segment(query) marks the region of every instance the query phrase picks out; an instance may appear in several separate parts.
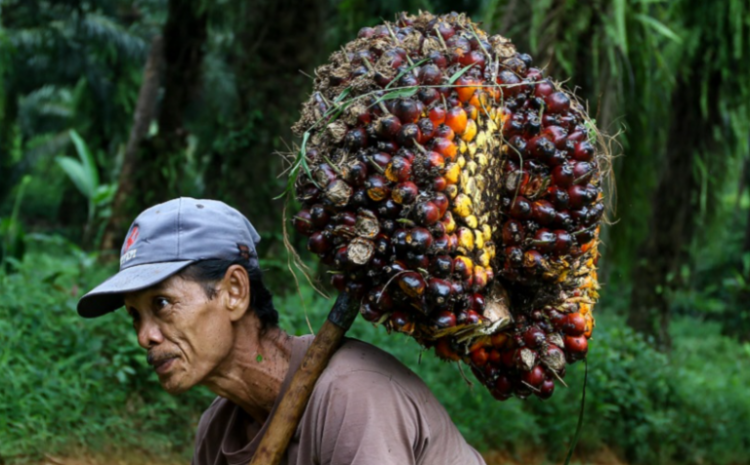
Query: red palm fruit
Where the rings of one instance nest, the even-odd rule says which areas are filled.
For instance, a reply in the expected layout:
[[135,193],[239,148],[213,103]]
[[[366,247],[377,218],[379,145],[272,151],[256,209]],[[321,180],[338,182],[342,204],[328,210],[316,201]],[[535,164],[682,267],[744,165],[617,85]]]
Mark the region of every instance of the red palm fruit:
[[424,280],[419,273],[411,271],[407,271],[396,277],[400,289],[408,296],[414,298],[421,297],[424,293],[426,285]]
[[380,203],[377,210],[380,217],[386,218],[390,218],[394,219],[398,218],[402,210],[402,206],[398,204],[392,199],[388,198]]
[[491,349],[489,350],[488,351],[488,363],[496,366],[500,364],[501,360],[501,354],[499,350],[495,349]]
[[472,261],[467,257],[463,256],[459,256],[454,259],[454,272],[458,278],[462,281],[467,281],[473,277],[474,271],[474,266]]
[[436,129],[445,122],[446,116],[446,111],[443,105],[436,105],[430,109],[428,115],[429,118],[432,122]]
[[323,188],[327,187],[331,183],[337,179],[337,175],[331,166],[326,163],[323,163],[318,166],[318,168],[313,174],[315,181]]
[[447,161],[451,161],[455,159],[458,150],[456,144],[449,140],[445,138],[441,137],[434,137],[432,144],[432,150],[439,153],[444,156]]
[[402,127],[401,120],[397,116],[393,115],[386,115],[377,120],[376,125],[376,130],[379,136],[386,139],[392,139],[396,137],[399,133]]
[[568,207],[570,201],[569,196],[567,190],[558,186],[554,185],[549,187],[547,191],[547,197],[553,204],[558,210],[564,209]]
[[466,289],[462,281],[457,280],[453,280],[455,281],[451,281],[452,294],[457,296],[462,295],[463,295]]
[[438,210],[438,215],[441,219],[446,213],[448,209],[449,205],[449,201],[446,195],[442,193],[436,193],[433,198],[432,202]]
[[445,69],[448,63],[443,53],[437,50],[432,50],[428,55],[428,59],[440,69]]
[[565,163],[567,160],[566,152],[559,150],[555,150],[553,154],[546,158],[546,162],[549,166],[553,168],[560,165]]
[[424,254],[431,246],[433,242],[433,238],[430,232],[426,228],[420,227],[415,227],[408,231],[405,238],[406,243],[415,254]]
[[433,324],[439,329],[444,329],[454,327],[456,326],[456,317],[454,313],[447,310],[443,310],[436,313],[433,317]]
[[403,182],[408,180],[412,175],[412,162],[408,159],[399,155],[393,157],[385,172],[385,176],[392,182]]
[[461,360],[459,356],[456,352],[451,346],[450,340],[447,336],[437,340],[435,347],[435,351],[437,356],[444,360],[455,361]]
[[434,258],[431,264],[430,270],[433,275],[440,277],[445,278],[449,276],[453,273],[453,259],[449,256],[445,255],[441,255]]
[[521,79],[512,72],[508,70],[502,70],[498,75],[497,81],[501,86],[502,92],[504,97],[507,98],[513,97],[519,94],[522,90]]
[[544,98],[552,94],[555,90],[554,86],[550,81],[545,79],[544,81],[538,83],[535,88],[535,96]]
[[503,349],[508,342],[508,335],[503,332],[497,332],[491,336],[491,345],[497,349]]
[[484,267],[478,265],[474,267],[473,286],[474,290],[480,291],[484,289],[488,283],[487,274]]
[[348,246],[343,246],[336,249],[334,256],[334,264],[337,269],[342,270],[346,270],[352,267],[353,264],[350,261],[348,257]]
[[311,235],[314,231],[311,216],[309,210],[301,210],[295,215],[294,220],[294,226],[297,231],[301,234],[307,236]]
[[438,101],[439,101],[440,97],[440,93],[434,88],[420,88],[417,94],[417,98],[426,106],[433,104]]
[[503,225],[502,234],[503,244],[508,246],[517,245],[523,241],[524,237],[524,228],[520,222],[516,220],[511,220],[506,221]]
[[567,231],[563,230],[555,230],[554,233],[556,235],[556,239],[554,248],[554,252],[560,255],[564,255],[568,253],[572,245],[572,237]]
[[384,312],[390,311],[393,307],[393,302],[392,298],[388,292],[381,286],[377,286],[379,287],[374,288],[369,291],[367,296],[366,301]]
[[[463,103],[468,102],[472,97],[477,89],[476,83],[477,84],[476,80],[468,76],[463,75],[456,81],[457,87],[455,88],[458,98],[458,100]],[[460,133],[459,130],[455,132]]]
[[433,178],[432,186],[435,191],[440,192],[444,191],[448,185],[447,181],[444,177],[440,176]]
[[420,112],[416,101],[409,99],[399,99],[396,103],[394,109],[394,113],[399,119],[403,125],[410,123],[416,123],[420,117]]
[[526,346],[532,349],[535,349],[541,346],[544,342],[546,338],[545,334],[542,330],[535,326],[531,326],[524,332],[523,336],[523,340]]
[[427,255],[423,254],[419,254],[409,253],[407,256],[406,262],[410,269],[426,269],[430,263],[430,259]]
[[478,367],[483,367],[487,363],[488,357],[488,353],[484,347],[479,347],[470,352],[470,358],[473,364]]
[[390,195],[390,189],[388,186],[388,182],[386,178],[380,175],[375,174],[369,176],[365,183],[365,186],[367,190],[368,197],[375,201],[382,201]]
[[392,156],[388,153],[382,152],[378,152],[370,157],[371,162],[380,167],[386,169],[392,158]]
[[403,125],[396,139],[399,144],[405,147],[413,147],[421,138],[421,132],[417,124],[412,123]]
[[534,274],[538,274],[544,270],[544,260],[542,256],[538,251],[534,250],[528,250],[524,253],[523,260],[523,265],[524,269],[527,273]]
[[532,218],[539,224],[544,226],[549,225],[555,220],[556,216],[556,211],[553,205],[549,201],[543,200],[538,200],[533,203],[532,210]]
[[547,111],[553,114],[566,113],[570,108],[570,99],[562,92],[554,92],[545,98],[545,102],[547,103]]
[[569,229],[572,225],[572,218],[570,214],[566,209],[561,211],[556,211],[555,220],[553,224],[558,228]]
[[552,125],[545,128],[544,129],[541,134],[549,139],[557,149],[563,149],[567,140],[567,133],[561,126]]
[[314,204],[310,209],[310,217],[313,225],[318,228],[323,228],[329,223],[330,219],[330,215],[323,205],[319,204]]
[[367,146],[367,136],[366,132],[364,128],[354,128],[347,131],[347,132],[344,138],[344,145],[352,151],[356,151],[363,148]]
[[436,130],[435,127],[429,118],[422,118],[418,121],[417,125],[419,129],[420,139],[418,140],[419,144],[426,144],[433,137]]
[[533,244],[536,249],[545,254],[553,251],[556,243],[556,235],[547,229],[543,228],[538,230],[534,237]]
[[346,284],[347,281],[345,275],[340,273],[331,275],[330,283],[334,288],[340,292],[344,292]]
[[567,314],[562,322],[562,330],[569,336],[580,336],[584,334],[586,327],[586,320],[582,314],[577,312],[573,313]]
[[346,178],[349,183],[354,186],[361,186],[365,181],[367,177],[368,172],[367,165],[362,162],[356,162],[351,166],[347,172]]
[[521,377],[522,381],[535,388],[537,388],[541,386],[545,379],[545,375],[544,370],[540,365],[536,365],[529,371],[523,373]]
[[484,295],[480,293],[473,293],[469,298],[469,304],[471,309],[481,314],[485,310],[486,303]]
[[595,149],[593,145],[587,141],[582,141],[575,145],[575,148],[573,152],[573,158],[578,161],[590,161],[594,158]]
[[396,310],[391,314],[390,321],[397,329],[402,330],[407,330],[408,327],[411,326],[412,318],[409,313],[402,310]]
[[570,207],[573,209],[579,209],[584,206],[588,205],[594,201],[597,195],[594,193],[585,186],[579,185],[573,185],[568,189],[568,193],[570,200]]
[[446,254],[447,253],[452,254],[457,251],[458,244],[458,240],[456,234],[450,234],[446,236],[448,239],[448,246]]
[[[494,384],[494,388],[492,391],[493,395],[500,400],[504,400],[510,397],[513,391],[513,383],[507,375],[500,375],[497,379]],[[498,397],[498,395],[503,397]]]
[[441,216],[440,214],[440,210],[434,202],[428,201],[417,203],[413,210],[417,222],[423,225],[428,226],[432,225],[438,222]]
[[405,241],[408,234],[407,230],[403,229],[398,229],[394,231],[391,237],[391,242],[394,246],[396,251],[402,255],[409,251],[409,244]]
[[507,247],[504,252],[506,259],[507,264],[512,267],[520,267],[523,263],[524,256],[523,251],[520,247],[513,246],[511,247]]
[[529,219],[532,214],[532,205],[530,201],[524,197],[520,196],[517,196],[514,201],[512,201],[510,209],[510,214],[513,218],[521,220]]
[[536,396],[543,400],[548,399],[552,396],[554,389],[555,385],[553,379],[545,379],[537,391],[535,391]]
[[395,202],[399,204],[411,204],[417,197],[419,193],[418,187],[412,181],[408,181],[397,184],[394,188],[392,193],[392,197]]
[[383,316],[386,313],[380,309],[376,306],[369,302],[363,302],[360,307],[360,312],[364,319],[370,322],[375,323],[379,321]]
[[573,167],[567,164],[563,164],[554,168],[552,171],[552,179],[555,185],[559,186],[563,188],[567,188],[571,186],[574,182],[575,178]]
[[508,349],[501,352],[501,364],[506,367],[510,368],[515,367],[518,349]]
[[457,315],[457,320],[459,324],[467,325],[471,325],[478,324],[481,319],[480,315],[476,311],[470,310],[463,310]]
[[585,336],[565,336],[564,341],[566,353],[567,357],[572,361],[576,361],[584,358],[587,352],[588,346],[588,341]]
[[442,73],[439,67],[435,64],[428,63],[420,68],[418,72],[418,78],[422,85],[427,85],[431,86],[440,84],[442,77]]
[[454,107],[447,111],[446,118],[446,125],[450,127],[455,133],[460,135],[465,131],[468,121],[468,117],[464,109],[460,107]]
[[445,307],[449,302],[451,295],[451,287],[449,282],[445,280],[437,278],[429,278],[427,285],[427,301],[437,308]]
[[307,246],[310,251],[317,254],[323,254],[330,250],[331,244],[328,238],[326,233],[319,231],[312,234],[309,239]]
[[[450,241],[449,236],[445,235],[443,231],[438,231],[442,234],[438,235],[435,231],[431,231],[434,239],[432,248],[430,252],[433,253],[449,253]],[[442,226],[442,223],[437,223],[436,226]]]
[[574,184],[584,184],[589,182],[595,172],[594,165],[588,162],[583,161],[577,162],[573,168],[574,180]]
[[424,161],[424,167],[428,170],[434,170],[433,172],[441,173],[445,166],[445,159],[442,155],[434,151],[430,151],[425,154]]

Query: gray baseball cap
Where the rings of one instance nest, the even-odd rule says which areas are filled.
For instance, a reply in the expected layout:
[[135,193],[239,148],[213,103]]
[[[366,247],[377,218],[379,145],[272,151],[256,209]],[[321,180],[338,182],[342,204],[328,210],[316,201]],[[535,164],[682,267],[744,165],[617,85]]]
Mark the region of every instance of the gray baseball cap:
[[260,237],[248,219],[237,210],[219,201],[182,197],[154,206],[142,212],[131,225],[121,251],[119,272],[82,297],[76,308],[82,317],[93,318],[116,310],[124,305],[123,294],[148,288],[173,275],[193,263],[206,259],[219,259],[232,260],[243,258],[248,260],[250,266],[258,266],[256,247]]

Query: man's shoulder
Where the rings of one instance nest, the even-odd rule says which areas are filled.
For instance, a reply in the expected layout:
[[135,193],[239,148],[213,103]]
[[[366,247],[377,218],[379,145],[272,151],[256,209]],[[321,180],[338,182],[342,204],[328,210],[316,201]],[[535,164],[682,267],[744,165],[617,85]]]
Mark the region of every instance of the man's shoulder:
[[206,436],[210,433],[209,429],[212,424],[216,424],[215,419],[220,418],[224,419],[221,423],[225,422],[227,418],[231,416],[236,406],[225,398],[217,396],[203,413],[200,418],[196,435],[197,443],[201,443]]
[[359,386],[364,385],[370,389],[374,389],[385,384],[396,386],[403,394],[422,396],[430,391],[420,377],[389,353],[373,345],[357,339],[347,338],[331,359],[328,366],[318,382],[318,386],[324,388],[334,385],[339,389],[354,385]]

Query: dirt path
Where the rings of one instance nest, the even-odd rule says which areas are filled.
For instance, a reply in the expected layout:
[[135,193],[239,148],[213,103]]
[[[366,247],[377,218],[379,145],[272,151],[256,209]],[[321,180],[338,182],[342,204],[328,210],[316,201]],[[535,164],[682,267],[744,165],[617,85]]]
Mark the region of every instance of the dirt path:
[[[94,455],[83,454],[73,457],[62,457],[46,455],[44,461],[28,462],[22,465],[186,465],[188,461],[179,459],[162,459],[140,455]],[[542,452],[529,452],[515,455],[505,452],[493,451],[483,454],[488,465],[553,465]],[[622,461],[609,449],[603,449],[592,455],[584,458],[573,459],[572,463],[578,465],[628,465]]]

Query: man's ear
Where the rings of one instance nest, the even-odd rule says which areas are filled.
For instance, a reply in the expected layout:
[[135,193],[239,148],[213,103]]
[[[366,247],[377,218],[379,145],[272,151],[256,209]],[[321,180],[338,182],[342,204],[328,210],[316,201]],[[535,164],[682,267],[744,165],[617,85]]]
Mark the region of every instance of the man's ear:
[[223,294],[225,308],[230,312],[230,317],[232,321],[238,321],[249,310],[250,298],[250,283],[248,273],[242,266],[235,264],[228,268],[222,281],[222,287],[225,291]]

